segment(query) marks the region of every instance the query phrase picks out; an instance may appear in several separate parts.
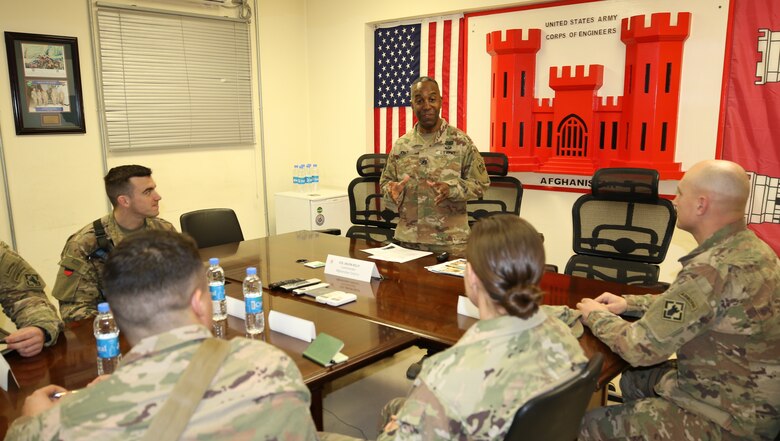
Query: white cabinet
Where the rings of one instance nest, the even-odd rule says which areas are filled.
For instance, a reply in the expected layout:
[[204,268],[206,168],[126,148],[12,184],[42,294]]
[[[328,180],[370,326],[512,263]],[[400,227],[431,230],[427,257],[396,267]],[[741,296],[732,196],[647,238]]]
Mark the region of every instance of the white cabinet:
[[275,193],[276,235],[301,230],[318,230],[330,228],[340,228],[343,236],[351,225],[349,217],[349,205],[347,193],[341,190],[321,189],[315,192],[296,192],[292,191]]

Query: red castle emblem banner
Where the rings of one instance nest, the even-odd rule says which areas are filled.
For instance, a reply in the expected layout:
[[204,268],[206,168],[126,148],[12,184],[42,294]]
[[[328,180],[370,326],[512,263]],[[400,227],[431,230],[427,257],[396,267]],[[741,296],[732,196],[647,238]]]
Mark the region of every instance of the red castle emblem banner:
[[732,36],[726,74],[724,101],[724,120],[722,138],[722,158],[739,163],[747,170],[751,178],[751,193],[746,212],[747,225],[763,240],[772,246],[776,253],[780,254],[780,195],[777,190],[780,179],[780,122],[777,115],[780,110],[780,4],[775,0],[732,0]]

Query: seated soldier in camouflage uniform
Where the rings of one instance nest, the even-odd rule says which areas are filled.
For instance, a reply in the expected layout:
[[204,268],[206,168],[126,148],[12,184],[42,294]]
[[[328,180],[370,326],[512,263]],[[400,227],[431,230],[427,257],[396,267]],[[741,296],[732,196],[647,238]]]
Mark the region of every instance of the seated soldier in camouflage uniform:
[[578,374],[588,362],[583,351],[567,325],[555,318],[547,316],[539,307],[543,293],[538,285],[544,271],[545,253],[539,234],[529,223],[512,214],[499,214],[481,219],[475,224],[466,250],[467,264],[464,280],[466,295],[479,308],[480,320],[472,326],[454,346],[426,359],[407,399],[392,400],[383,411],[385,429],[377,440],[402,439],[431,440],[470,439],[503,439],[512,423],[516,411],[530,398],[553,388]]
[[175,231],[175,227],[167,221],[158,218],[160,196],[156,190],[156,185],[151,176],[151,169],[137,165],[125,165],[112,168],[104,178],[106,193],[113,207],[113,212],[87,225],[69,237],[61,254],[60,267],[53,290],[52,295],[59,300],[62,319],[67,322],[91,317],[97,314],[97,304],[105,300],[102,292],[100,276],[104,262],[110,249],[121,242],[125,236],[143,230],[166,230]]
[[449,251],[461,254],[468,238],[469,230],[466,201],[481,197],[490,184],[484,161],[471,139],[463,132],[439,117],[442,101],[438,85],[434,79],[422,76],[411,85],[411,105],[418,121],[413,129],[395,142],[380,180],[381,190],[389,206],[398,208],[399,218],[394,239],[406,247],[436,252]]
[[55,343],[62,328],[62,323],[54,307],[48,300],[44,291],[45,283],[32,267],[6,244],[0,240],[0,302],[5,313],[17,326],[17,331],[10,333],[0,329],[0,338],[4,338],[9,348],[17,351],[21,356],[28,357],[38,354],[44,346],[49,346]]
[[[744,212],[750,188],[745,169],[732,162],[711,160],[695,164],[679,183],[675,205],[678,214],[677,226],[693,235],[699,246],[680,260],[683,267],[668,290],[660,295],[617,295],[605,293],[595,299],[585,299],[577,306],[582,313],[584,322],[594,334],[633,366],[644,367],[625,371],[620,382],[625,404],[591,410],[583,419],[580,440],[774,440],[780,428],[780,262],[774,251],[745,227]],[[642,317],[633,322],[624,321],[617,313]],[[676,351],[677,360],[667,360]]]
[[[106,262],[103,276],[107,299],[120,329],[132,348],[123,358],[118,369],[105,380],[57,400],[49,397],[66,389],[56,385],[45,386],[27,397],[21,417],[9,427],[7,439],[78,440],[98,440],[102,441],[140,439],[157,416],[180,378],[205,340],[211,337],[212,304],[203,263],[193,240],[176,232],[162,231],[147,231],[128,238],[116,247]],[[282,351],[262,341],[236,337],[227,342],[228,353],[211,380],[188,377],[189,382],[196,384],[208,383],[208,387],[184,427],[179,439],[194,440],[316,440],[316,430],[309,410],[310,393],[293,361]],[[208,359],[197,367],[210,364]],[[179,421],[174,413],[170,419]]]

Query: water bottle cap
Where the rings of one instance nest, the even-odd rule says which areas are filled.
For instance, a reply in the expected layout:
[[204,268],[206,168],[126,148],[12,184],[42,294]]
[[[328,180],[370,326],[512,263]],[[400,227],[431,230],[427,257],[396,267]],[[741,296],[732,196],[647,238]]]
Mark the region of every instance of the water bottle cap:
[[246,274],[249,275],[256,275],[257,273],[257,268],[255,267],[247,267],[246,270]]
[[209,263],[211,266],[215,266],[219,264],[219,259],[217,258],[211,258],[209,259]]
[[108,303],[106,302],[102,302],[97,305],[97,309],[99,313],[106,313],[110,311],[110,308]]
[[309,163],[305,165],[308,167],[311,167],[311,164]]

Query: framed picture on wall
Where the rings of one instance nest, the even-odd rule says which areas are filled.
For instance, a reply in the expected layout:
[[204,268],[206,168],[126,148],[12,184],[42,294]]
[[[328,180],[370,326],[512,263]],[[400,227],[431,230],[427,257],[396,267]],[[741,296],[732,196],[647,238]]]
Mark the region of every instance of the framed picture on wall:
[[5,32],[5,36],[12,95],[12,102],[17,135],[76,133],[86,133],[85,127],[77,39],[73,37],[68,37],[10,32]]

